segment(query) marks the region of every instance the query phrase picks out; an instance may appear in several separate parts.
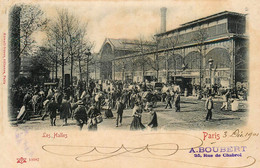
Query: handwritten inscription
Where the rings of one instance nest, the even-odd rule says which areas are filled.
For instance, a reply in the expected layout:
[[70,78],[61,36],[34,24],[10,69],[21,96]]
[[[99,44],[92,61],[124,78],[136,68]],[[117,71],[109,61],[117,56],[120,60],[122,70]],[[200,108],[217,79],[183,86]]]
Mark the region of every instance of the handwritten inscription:
[[259,133],[253,132],[245,132],[239,129],[235,129],[237,130],[231,132],[225,131],[223,137],[224,138],[239,138],[245,141],[246,141],[253,137],[259,136]]
[[202,132],[203,136],[203,140],[205,141],[206,140],[220,140],[222,137],[222,139],[229,138],[236,138],[241,140],[242,141],[246,141],[253,137],[255,137],[259,136],[259,133],[255,132],[246,132],[239,129],[237,129],[233,131],[224,131],[222,135],[222,133],[212,132],[205,132],[207,131]]

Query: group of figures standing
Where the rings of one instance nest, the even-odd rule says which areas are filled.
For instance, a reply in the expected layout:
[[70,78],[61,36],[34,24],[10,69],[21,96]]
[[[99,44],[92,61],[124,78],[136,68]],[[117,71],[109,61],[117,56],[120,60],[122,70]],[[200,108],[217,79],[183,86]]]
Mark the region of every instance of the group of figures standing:
[[[97,130],[98,124],[102,122],[102,116],[106,118],[104,119],[114,118],[113,110],[115,110],[116,117],[115,126],[118,127],[122,125],[123,113],[125,109],[132,109],[133,113],[132,114],[133,119],[130,125],[130,130],[141,130],[146,127],[142,124],[142,115],[145,110],[150,113],[150,120],[147,125],[149,127],[154,128],[158,127],[157,115],[154,109],[159,101],[165,102],[165,108],[174,108],[175,112],[181,112],[180,99],[180,90],[179,86],[167,87],[160,92],[149,88],[145,85],[134,85],[130,87],[122,87],[122,85],[117,85],[109,90],[102,90],[99,85],[92,83],[87,87],[70,87],[63,90],[52,86],[48,88],[40,87],[36,86],[16,91],[13,97],[20,108],[20,112],[17,117],[17,123],[22,123],[23,121],[30,120],[31,117],[35,115],[40,115],[43,121],[49,115],[51,126],[56,126],[56,119],[58,114],[63,121],[63,127],[68,125],[68,118],[74,119],[81,130],[86,123],[88,130]],[[211,120],[212,118],[213,102],[212,95],[209,94],[205,104],[205,109],[208,113],[205,120]],[[227,110],[231,91],[227,91],[223,96],[223,106],[220,108]],[[105,113],[102,115],[101,111]]]
[[40,87],[39,86],[28,88],[22,100],[22,107],[20,108],[20,112],[17,117],[17,123],[21,123],[29,119],[35,115],[40,115],[43,121],[49,115],[51,126],[56,126],[56,119],[58,114],[63,121],[63,127],[68,125],[68,118],[74,119],[81,130],[86,123],[88,130],[96,130],[99,123],[97,118],[103,115],[101,113],[104,109],[104,118],[113,118],[114,116],[112,112],[113,108],[116,112],[116,127],[120,126],[122,125],[123,111],[126,109],[133,109],[133,120],[130,127],[131,130],[137,130],[146,128],[141,121],[143,111],[146,110],[151,114],[151,122],[147,125],[153,128],[158,127],[156,112],[152,110],[157,100],[151,90],[147,91],[134,87],[131,89],[121,89],[116,87],[108,92],[101,91],[98,87],[83,89],[81,92],[77,90],[73,92],[66,90],[62,91],[54,87],[50,87],[47,91]]

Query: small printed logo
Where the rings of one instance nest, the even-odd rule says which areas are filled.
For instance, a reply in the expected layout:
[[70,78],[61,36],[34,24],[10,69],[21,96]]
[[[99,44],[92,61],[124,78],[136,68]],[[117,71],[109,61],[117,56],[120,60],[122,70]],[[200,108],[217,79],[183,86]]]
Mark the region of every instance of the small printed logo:
[[20,157],[22,158],[17,158],[17,163],[21,163],[22,164],[27,162],[26,159],[27,158]]

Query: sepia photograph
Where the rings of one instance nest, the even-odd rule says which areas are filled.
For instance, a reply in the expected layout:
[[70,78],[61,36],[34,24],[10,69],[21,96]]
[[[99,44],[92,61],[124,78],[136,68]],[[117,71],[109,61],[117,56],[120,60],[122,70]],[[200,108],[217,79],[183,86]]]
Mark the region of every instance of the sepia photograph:
[[76,0],[28,1],[2,0],[0,8],[0,54],[1,79],[0,100],[0,147],[3,151],[0,160],[0,165],[7,167],[49,168],[56,167],[68,167],[97,168],[101,167],[152,168],[164,167],[191,168],[226,168],[259,167],[259,111],[260,107],[258,102],[260,66],[258,46],[259,42],[260,13],[257,0],[244,1],[240,0],[210,0],[163,1],[159,0],[146,1],[122,0],[80,1]]
[[[177,19],[179,25],[172,24],[178,16],[173,7],[156,6],[150,9],[132,6],[121,8],[112,5],[110,9],[98,12],[82,7],[78,10],[88,11],[84,16],[68,7],[53,6],[48,8],[33,4],[14,4],[9,13],[9,73],[9,107],[10,123],[14,127],[33,129],[43,129],[62,126],[92,130],[106,129],[125,130],[162,129],[170,130],[216,128],[220,129],[240,126],[246,123],[247,115],[247,101],[249,85],[248,76],[248,59],[249,37],[247,33],[247,11],[229,11],[224,8],[220,11],[205,15],[200,14],[185,18],[186,22],[182,22]],[[119,30],[131,26],[131,31],[126,36],[127,30]],[[113,22],[109,22],[109,18],[116,18]],[[138,25],[143,19],[144,25]],[[155,18],[147,20],[150,16]],[[122,17],[117,16],[122,13]]]

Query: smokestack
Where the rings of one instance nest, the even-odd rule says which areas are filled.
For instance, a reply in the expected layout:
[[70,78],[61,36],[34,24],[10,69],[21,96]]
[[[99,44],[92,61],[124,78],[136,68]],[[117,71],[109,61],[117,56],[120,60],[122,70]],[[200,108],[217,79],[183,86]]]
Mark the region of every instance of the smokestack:
[[167,32],[166,31],[166,16],[167,8],[166,7],[162,7],[161,10],[161,33]]

